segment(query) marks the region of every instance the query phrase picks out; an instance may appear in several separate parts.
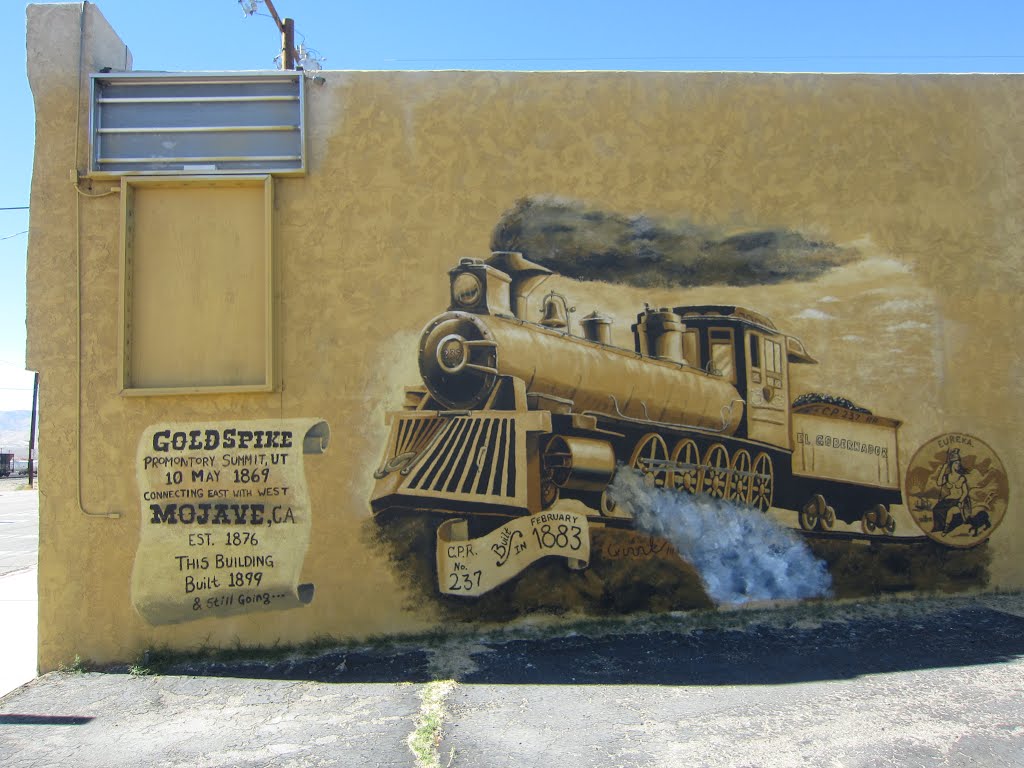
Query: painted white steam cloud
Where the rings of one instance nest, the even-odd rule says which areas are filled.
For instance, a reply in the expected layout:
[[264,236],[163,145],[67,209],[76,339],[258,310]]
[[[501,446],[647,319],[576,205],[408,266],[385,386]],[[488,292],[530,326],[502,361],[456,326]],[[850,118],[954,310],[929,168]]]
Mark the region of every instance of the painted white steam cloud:
[[815,558],[801,537],[792,530],[780,525],[759,511],[703,495],[696,496],[647,486],[638,471],[620,467],[609,490],[612,500],[632,509],[638,528],[668,539],[682,557],[696,568],[710,597],[718,604],[741,604],[749,601],[824,597],[831,595],[831,577],[824,562]]

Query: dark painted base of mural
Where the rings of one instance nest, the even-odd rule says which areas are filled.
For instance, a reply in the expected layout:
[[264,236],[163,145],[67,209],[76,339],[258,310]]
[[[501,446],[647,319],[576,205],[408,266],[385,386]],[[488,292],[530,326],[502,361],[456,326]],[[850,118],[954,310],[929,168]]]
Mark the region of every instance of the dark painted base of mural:
[[[415,611],[430,603],[437,608],[444,619],[459,621],[502,621],[533,613],[581,612],[591,615],[602,615],[706,609],[714,607],[693,567],[679,557],[671,545],[663,539],[628,530],[592,527],[590,566],[580,571],[571,570],[564,559],[551,557],[540,560],[518,576],[478,598],[460,598],[439,594],[435,570],[436,530],[444,516],[427,513],[392,516],[382,524],[367,522],[366,536],[385,552],[406,587],[406,609]],[[984,587],[988,583],[989,547],[983,545],[971,550],[948,549],[929,540],[915,539],[906,543],[811,539],[807,542],[815,555],[826,562],[833,579],[835,597],[861,597],[898,592],[955,592]],[[475,519],[471,524],[471,537],[481,536],[492,526]]]
[[972,549],[951,549],[930,540],[916,539],[904,543],[886,542],[855,542],[811,538],[808,543],[814,555],[825,561],[833,580],[833,590],[836,597],[861,597],[905,591],[938,592],[956,592],[985,587],[989,581],[990,547],[984,544]]
[[[447,620],[501,621],[538,612],[555,614],[578,610],[593,615],[606,615],[645,611],[683,610],[713,607],[696,572],[676,555],[672,547],[662,540],[628,531],[611,529],[592,529],[591,560],[588,567],[579,571],[571,570],[563,558],[550,557],[542,559],[508,582],[477,598],[459,598],[440,595],[434,570],[436,531],[442,516],[424,514],[393,517],[382,525],[369,523],[368,535],[384,548],[407,590],[406,608],[416,610],[427,601],[436,605]],[[471,537],[483,535],[487,528],[471,531]]]

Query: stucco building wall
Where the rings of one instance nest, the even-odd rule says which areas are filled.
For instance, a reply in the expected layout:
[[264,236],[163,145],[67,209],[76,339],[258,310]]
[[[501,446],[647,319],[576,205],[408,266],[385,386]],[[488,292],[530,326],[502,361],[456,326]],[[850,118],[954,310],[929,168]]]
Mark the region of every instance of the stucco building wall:
[[[307,82],[308,174],[274,180],[273,242],[279,386],[272,393],[126,397],[118,392],[120,201],[111,181],[82,181],[79,195],[68,174],[87,165],[88,72],[131,68],[131,55],[94,6],[72,5],[28,6],[28,59],[37,120],[28,275],[28,367],[41,373],[39,607],[40,668],[46,670],[77,655],[98,661],[131,658],[148,647],[296,643],[320,636],[356,637],[436,628],[445,623],[443,607],[419,600],[374,537],[368,499],[385,440],[384,413],[400,406],[402,387],[418,381],[414,347],[420,327],[450,303],[446,273],[461,256],[486,257],[497,221],[522,197],[553,196],[626,215],[677,216],[725,231],[779,226],[834,243],[855,244],[863,258],[808,283],[686,289],[687,303],[733,302],[761,308],[810,345],[820,364],[806,374],[805,390],[829,386],[904,422],[899,440],[904,468],[914,449],[945,430],[981,435],[1007,468],[1010,498],[1004,521],[989,540],[989,579],[979,588],[1018,589],[1024,585],[1024,519],[1014,510],[1021,495],[1022,357],[1015,332],[1022,313],[1022,197],[1024,82],[1019,76],[792,75],[709,73],[324,72],[322,84]],[[129,586],[141,528],[135,462],[137,440],[153,423],[315,417],[331,424],[331,449],[307,468],[313,533],[302,570],[318,591],[312,605],[293,609],[151,627],[132,607]],[[585,285],[556,276],[557,289],[591,300],[618,319],[617,342],[629,347],[628,322],[643,304],[673,306],[682,289]],[[900,511],[900,527],[914,527],[907,513]]]

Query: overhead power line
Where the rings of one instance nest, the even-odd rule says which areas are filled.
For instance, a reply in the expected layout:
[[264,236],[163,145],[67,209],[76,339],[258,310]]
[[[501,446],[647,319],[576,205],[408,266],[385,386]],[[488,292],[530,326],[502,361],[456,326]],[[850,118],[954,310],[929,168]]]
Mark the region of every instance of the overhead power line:
[[666,56],[628,56],[616,57],[594,56],[517,58],[495,57],[490,58],[472,57],[414,58],[394,58],[385,60],[393,62],[422,63],[454,61],[471,62],[568,62],[591,61],[772,61],[805,60],[835,61],[854,60],[864,61],[883,60],[1011,60],[1024,59],[1024,55],[1008,54],[949,55],[945,54],[913,55],[896,54],[888,55],[779,55],[767,56],[745,55],[708,55],[696,56],[688,55]]
[[0,210],[4,211],[17,210],[29,210],[29,206],[16,206],[14,207],[0,207]]

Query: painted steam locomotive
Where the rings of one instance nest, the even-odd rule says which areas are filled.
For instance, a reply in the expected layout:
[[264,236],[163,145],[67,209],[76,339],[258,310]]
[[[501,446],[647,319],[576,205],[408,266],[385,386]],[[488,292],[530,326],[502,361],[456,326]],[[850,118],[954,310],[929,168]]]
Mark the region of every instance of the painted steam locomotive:
[[810,394],[790,401],[790,365],[816,363],[799,339],[782,333],[762,314],[736,306],[702,305],[655,309],[645,306],[633,326],[634,350],[611,345],[610,320],[596,312],[580,320],[581,334],[571,332],[569,302],[557,292],[547,293],[539,322],[526,319],[527,298],[552,272],[514,252],[495,252],[488,260],[464,259],[450,271],[451,307],[428,323],[419,343],[419,365],[423,386],[407,388],[404,409],[388,415],[390,430],[383,460],[377,470],[370,504],[376,515],[400,509],[502,517],[537,513],[568,497],[588,506],[590,518],[612,525],[630,525],[632,512],[611,502],[607,490],[619,464],[636,468],[655,486],[725,499],[766,511],[771,507],[795,511],[802,529],[829,531],[837,518],[861,525],[865,534],[892,533],[895,527],[888,505],[901,503],[896,420],[877,416],[842,399]]

